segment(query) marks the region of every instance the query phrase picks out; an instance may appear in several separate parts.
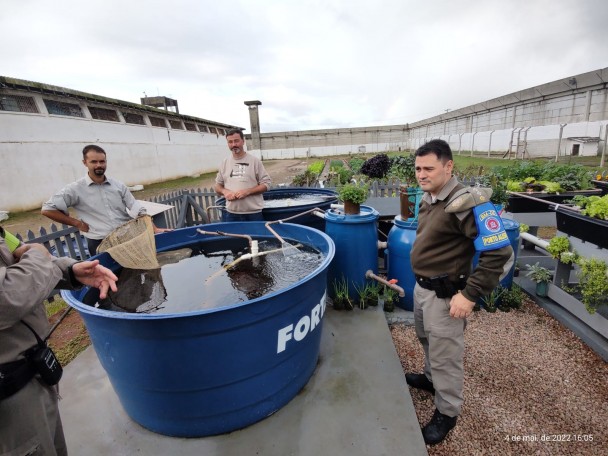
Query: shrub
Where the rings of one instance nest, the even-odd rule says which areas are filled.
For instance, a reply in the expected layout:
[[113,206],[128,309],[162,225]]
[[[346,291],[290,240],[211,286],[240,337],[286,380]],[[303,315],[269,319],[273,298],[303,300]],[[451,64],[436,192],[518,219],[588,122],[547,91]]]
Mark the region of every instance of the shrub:
[[379,179],[384,178],[387,174],[389,170],[391,165],[390,160],[387,154],[378,154],[364,162],[361,168],[361,173],[371,178]]
[[415,155],[398,155],[390,158],[389,176],[398,178],[403,183],[408,186],[417,186],[417,182],[415,172]]

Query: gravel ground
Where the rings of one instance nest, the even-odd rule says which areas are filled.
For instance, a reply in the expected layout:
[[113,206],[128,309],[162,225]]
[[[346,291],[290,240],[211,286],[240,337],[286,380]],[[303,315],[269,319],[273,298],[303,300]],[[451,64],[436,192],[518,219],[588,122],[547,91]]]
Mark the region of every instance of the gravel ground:
[[[457,425],[442,444],[427,447],[430,455],[608,455],[608,365],[576,336],[532,301],[526,300],[519,311],[489,313],[482,311],[474,313],[469,320],[465,335],[465,360],[464,405]],[[412,326],[391,325],[391,334],[405,372],[423,372],[423,353]],[[433,397],[426,392],[410,389],[419,422],[426,424],[434,413]]]

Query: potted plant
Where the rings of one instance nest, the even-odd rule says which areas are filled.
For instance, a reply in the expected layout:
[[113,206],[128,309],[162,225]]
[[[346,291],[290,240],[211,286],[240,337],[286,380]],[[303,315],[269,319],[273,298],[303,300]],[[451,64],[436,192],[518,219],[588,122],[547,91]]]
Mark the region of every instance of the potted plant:
[[377,306],[381,290],[381,285],[377,282],[373,281],[372,283],[368,285],[368,305],[371,306]]
[[365,283],[360,287],[356,285],[358,284],[355,284],[355,288],[358,295],[358,304],[360,309],[364,309],[368,307],[368,302],[370,295],[369,283]]
[[334,289],[333,308],[336,310],[352,310],[354,307],[349,297],[348,284],[345,278],[343,276],[342,279],[339,281],[334,280]]
[[338,191],[338,197],[344,204],[344,210],[346,214],[359,214],[360,210],[360,206],[368,197],[368,186],[366,185],[361,186],[353,184],[345,184]]
[[578,263],[580,267],[579,278],[580,291],[582,296],[582,301],[585,305],[588,312],[592,314],[596,312],[597,308],[608,303],[608,265],[602,260],[595,258],[587,259],[579,258]]
[[389,287],[385,286],[384,289],[383,302],[384,300],[383,309],[386,312],[394,312],[395,302],[397,299],[397,292],[393,289]]
[[542,266],[538,262],[533,265],[526,264],[527,271],[526,276],[536,283],[536,294],[541,297],[547,297],[548,284],[552,278],[552,274],[550,270]]

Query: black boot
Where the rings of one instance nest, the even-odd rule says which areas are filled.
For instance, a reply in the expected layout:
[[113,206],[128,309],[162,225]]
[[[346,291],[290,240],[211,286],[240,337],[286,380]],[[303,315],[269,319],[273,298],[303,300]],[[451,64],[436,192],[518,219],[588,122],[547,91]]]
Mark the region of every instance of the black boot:
[[451,429],[456,425],[457,417],[450,417],[441,413],[436,409],[432,418],[428,424],[422,428],[423,437],[426,444],[433,445],[443,441]]
[[407,384],[415,388],[424,390],[434,394],[435,390],[432,382],[428,380],[425,374],[407,373],[405,376]]

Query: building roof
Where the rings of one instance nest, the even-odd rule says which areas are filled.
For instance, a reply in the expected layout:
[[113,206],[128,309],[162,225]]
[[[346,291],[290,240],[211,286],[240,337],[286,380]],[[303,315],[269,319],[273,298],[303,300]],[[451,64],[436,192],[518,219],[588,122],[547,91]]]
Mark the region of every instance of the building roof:
[[601,138],[597,137],[592,137],[586,136],[584,137],[568,137],[567,139],[572,141],[584,143],[599,142]]
[[50,95],[58,95],[87,101],[113,105],[134,110],[177,117],[183,119],[198,122],[202,122],[209,125],[222,127],[227,129],[232,128],[241,128],[235,125],[227,124],[196,117],[172,112],[140,104],[106,97],[52,85],[3,76],[0,76],[0,89],[6,89],[21,90]]

